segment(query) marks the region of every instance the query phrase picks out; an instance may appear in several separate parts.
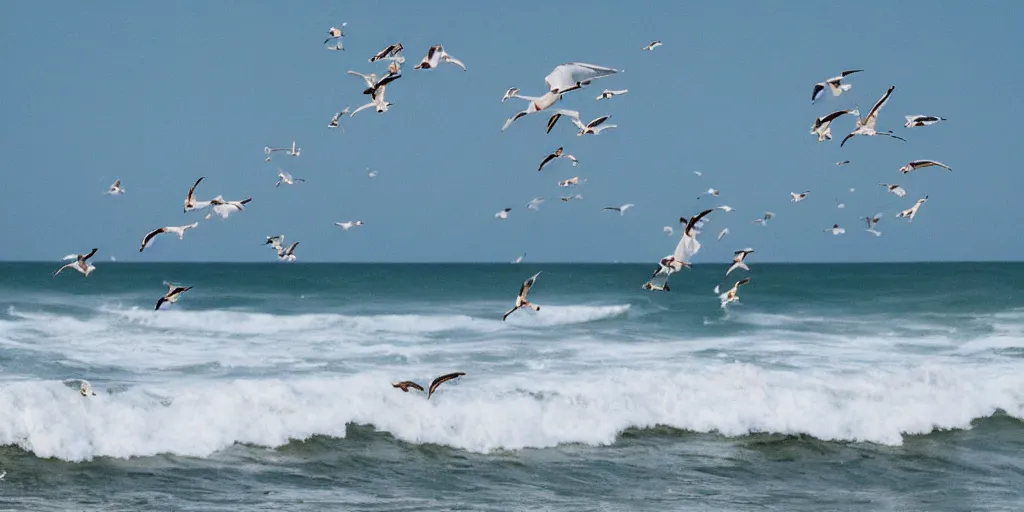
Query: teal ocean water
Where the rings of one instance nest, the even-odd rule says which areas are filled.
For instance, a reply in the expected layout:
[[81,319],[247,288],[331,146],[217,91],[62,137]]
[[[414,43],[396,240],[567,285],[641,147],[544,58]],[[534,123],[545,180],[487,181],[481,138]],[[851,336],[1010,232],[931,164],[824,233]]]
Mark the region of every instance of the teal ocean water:
[[[654,265],[129,264],[99,262],[88,279],[73,271],[50,277],[59,264],[0,263],[0,472],[0,510],[291,510],[458,510],[1017,511],[1024,507],[1024,264],[751,265],[751,284],[741,289],[741,302],[724,311],[712,291],[728,265],[699,265],[672,278],[672,293],[641,290]],[[433,397],[393,389],[390,383],[410,379],[425,385],[434,377],[455,370],[468,375],[440,387]],[[530,295],[541,311],[521,311],[502,321],[524,278],[543,270]],[[195,286],[177,304],[153,312],[166,280]],[[83,398],[74,379],[89,379],[98,396]]]

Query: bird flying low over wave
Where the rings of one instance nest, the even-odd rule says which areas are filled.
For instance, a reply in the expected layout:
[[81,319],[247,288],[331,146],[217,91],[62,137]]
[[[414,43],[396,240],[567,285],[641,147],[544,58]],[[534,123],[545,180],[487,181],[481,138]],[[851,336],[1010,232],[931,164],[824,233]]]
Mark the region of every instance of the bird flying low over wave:
[[[454,372],[435,378],[431,383],[428,390],[428,400],[441,384],[465,375],[465,372]],[[425,389],[420,385],[412,381],[404,381],[392,384],[393,388],[401,389],[403,392],[407,392],[411,388],[422,392]]]
[[749,272],[750,270],[744,262],[746,257],[750,254],[756,252],[751,248],[747,248],[741,250],[735,251],[732,265],[730,266],[725,275],[727,276],[735,269],[739,268]]
[[831,123],[839,117],[846,114],[860,116],[859,110],[855,109],[848,109],[846,110],[840,110],[821,117],[816,118],[812,126],[811,134],[817,135],[817,141],[821,142],[832,139],[831,130]]
[[841,147],[851,138],[857,135],[870,136],[882,135],[897,139],[905,142],[906,140],[893,134],[892,130],[885,132],[878,132],[876,129],[877,118],[881,110],[887,102],[896,86],[891,86],[875,104],[865,118],[858,117],[855,130],[846,136],[841,143]]
[[98,248],[93,248],[89,253],[82,255],[71,254],[64,257],[65,260],[74,259],[75,261],[62,266],[52,275],[55,277],[60,274],[65,268],[71,268],[81,273],[85,276],[88,277],[91,272],[95,270],[95,267],[87,261],[97,252]]
[[513,313],[523,307],[527,307],[536,311],[540,311],[540,306],[530,303],[527,299],[529,293],[537,278],[541,272],[538,272],[526,280],[522,285],[515,302],[515,306],[504,314],[502,320],[504,321]]
[[618,95],[622,95],[628,93],[628,89],[614,90],[604,89],[602,93],[595,98],[598,100],[610,99],[611,98]]
[[546,156],[540,164],[538,168],[538,173],[542,170],[545,165],[557,158],[563,157],[569,159],[574,167],[580,165],[576,157],[570,154],[563,154],[563,147],[559,147],[552,153]]
[[429,69],[436,68],[442,60],[443,61],[455,65],[466,71],[466,67],[461,61],[450,56],[444,49],[442,45],[434,45],[429,48],[427,54],[420,63],[413,69]]
[[928,196],[923,197],[925,198],[920,199],[910,208],[902,211],[897,214],[897,218],[908,218],[908,223],[912,222],[918,212],[919,208],[928,200]]
[[821,97],[826,87],[829,88],[834,96],[840,96],[843,92],[851,90],[852,86],[848,84],[841,83],[845,77],[864,70],[855,70],[843,71],[840,75],[815,84],[812,93],[812,104]]
[[108,189],[107,194],[112,195],[119,195],[124,193],[125,189],[121,185],[121,180],[117,179]]
[[346,231],[350,230],[353,227],[360,227],[366,224],[361,220],[357,220],[355,221],[335,222],[334,224],[339,227]]
[[642,289],[650,291],[659,291],[670,292],[671,290],[667,281],[667,279],[663,284],[659,285],[649,281],[642,285]]
[[399,42],[388,46],[373,56],[369,58],[369,62],[372,63],[381,60],[391,60],[400,64],[405,62],[404,56],[402,54],[404,48],[401,42]]
[[946,120],[946,118],[934,116],[920,115],[908,115],[904,117],[906,120],[905,127],[909,128],[914,127],[921,127],[930,125]]
[[[719,295],[721,304],[719,305],[724,309],[730,303],[739,301],[738,288],[750,282],[750,278],[745,278],[733,284],[735,285],[729,290]],[[715,290],[717,293],[718,287],[716,286]]]
[[680,222],[684,227],[679,241],[672,254],[664,257],[659,261],[658,266],[652,275],[651,279],[661,275],[667,276],[690,266],[690,260],[702,247],[695,237],[699,234],[698,225],[704,217],[711,213],[714,209],[707,209],[688,219],[681,217]]
[[914,160],[899,169],[900,173],[907,174],[918,169],[934,166],[944,168],[950,171],[953,171],[950,167],[940,162],[929,160]]
[[169,288],[167,293],[164,296],[160,297],[156,303],[155,310],[159,310],[164,303],[176,303],[181,294],[190,290],[194,287],[190,286],[184,287],[175,285],[165,281],[163,284]]
[[636,205],[633,204],[624,204],[617,207],[605,207],[600,210],[603,211],[616,211],[620,213],[620,216],[624,216],[627,210]]
[[503,132],[515,121],[527,115],[547,109],[561,99],[564,94],[588,85],[594,80],[620,72],[619,70],[585,63],[573,62],[557,66],[544,78],[549,90],[542,96],[538,97],[519,95],[519,88],[510,88],[506,93],[502,101],[512,98],[519,98],[529,102],[527,109],[517,113],[506,121],[502,128]]
[[169,226],[156,229],[146,234],[142,240],[139,252],[143,252],[157,235],[164,233],[171,233],[179,235],[179,240],[183,240],[184,232],[198,226],[198,221],[191,224],[180,226]]
[[654,40],[644,47],[643,46],[642,50],[647,51],[652,51],[663,44],[660,40]]
[[879,183],[880,186],[886,187],[888,191],[892,193],[901,198],[905,196],[906,192],[900,185],[896,184],[891,184]]

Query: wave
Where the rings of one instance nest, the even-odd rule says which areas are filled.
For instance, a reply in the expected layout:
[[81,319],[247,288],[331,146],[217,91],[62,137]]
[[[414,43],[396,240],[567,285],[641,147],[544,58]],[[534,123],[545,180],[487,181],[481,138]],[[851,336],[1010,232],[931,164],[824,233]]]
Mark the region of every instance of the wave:
[[317,435],[344,438],[347,424],[369,425],[408,443],[443,445],[474,452],[550,447],[571,442],[596,446],[613,444],[624,430],[661,427],[733,437],[764,433],[807,435],[823,440],[901,445],[904,435],[926,434],[936,430],[970,428],[972,421],[1001,411],[1024,420],[1024,377],[1015,366],[879,368],[858,372],[798,372],[771,370],[740,363],[693,366],[686,371],[602,370],[581,375],[535,374],[496,376],[469,375],[444,387],[430,400],[417,393],[402,393],[389,386],[392,376],[377,372],[338,377],[186,382],[172,389],[141,386],[112,391],[93,381],[98,396],[82,398],[74,388],[57,381],[25,381],[0,384],[0,444],[17,446],[38,456],[79,462],[97,457],[128,457],[164,454],[206,457],[237,443],[276,447]]

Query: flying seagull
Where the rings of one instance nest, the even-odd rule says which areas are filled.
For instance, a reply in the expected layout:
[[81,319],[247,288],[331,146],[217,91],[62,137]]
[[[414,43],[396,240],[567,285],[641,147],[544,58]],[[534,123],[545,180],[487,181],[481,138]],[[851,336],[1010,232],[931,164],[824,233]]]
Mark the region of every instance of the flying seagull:
[[442,60],[443,61],[455,65],[466,71],[466,67],[461,61],[450,56],[444,49],[442,45],[435,45],[430,47],[427,54],[419,64],[413,69],[429,69],[436,68]]
[[584,197],[580,194],[574,194],[576,195],[563,196],[559,199],[564,202],[567,202],[573,200],[580,200]]
[[847,114],[860,116],[859,110],[853,109],[840,110],[821,117],[816,118],[812,126],[811,134],[817,135],[817,141],[821,142],[832,139],[831,132],[831,124],[837,117]]
[[744,278],[734,284],[732,288],[726,292],[719,295],[721,306],[723,309],[730,303],[739,301],[738,288],[750,282],[750,278]]
[[823,230],[826,232],[830,232],[834,235],[841,235],[845,233],[845,229],[841,227],[837,224],[834,224],[833,227]]
[[763,226],[766,226],[767,222],[773,218],[775,214],[767,210],[762,217],[758,219],[756,219],[751,223],[759,223]]
[[841,202],[838,198],[836,198],[837,208],[838,209],[845,209],[845,204]]
[[907,174],[918,169],[934,166],[941,167],[951,171],[953,170],[943,163],[931,160],[914,160],[899,169],[900,173]]
[[[443,375],[434,379],[431,383],[428,389],[428,400],[441,384],[465,375],[465,372],[455,372],[449,374]],[[404,381],[391,384],[395,388],[400,389],[404,392],[408,392],[410,388],[423,392],[424,390],[422,386],[412,381]]]
[[142,240],[139,252],[143,252],[157,235],[164,233],[171,233],[179,235],[179,240],[183,240],[185,231],[192,229],[198,226],[198,222],[193,222],[195,223],[181,226],[169,226],[156,229],[146,234]]
[[266,237],[266,242],[262,245],[271,245],[275,250],[280,251],[283,243],[285,239],[285,235],[281,234],[283,235],[278,235]]
[[600,211],[604,211],[608,210],[611,211],[616,211],[620,213],[620,216],[624,216],[627,210],[636,205],[632,204],[624,204],[618,207],[605,207]]
[[812,93],[812,104],[822,96],[826,87],[829,88],[834,96],[840,96],[843,92],[851,90],[852,85],[841,83],[845,77],[864,70],[855,70],[843,71],[840,75],[815,84]]
[[650,291],[662,291],[667,292],[671,291],[668,283],[666,278],[664,283],[660,285],[655,284],[651,281],[646,282],[642,287],[642,289]]
[[660,40],[654,40],[644,47],[643,46],[642,50],[647,51],[652,51],[663,44]]
[[401,42],[399,42],[388,46],[373,56],[369,58],[369,62],[372,63],[381,60],[392,60],[393,62],[404,63],[405,60],[402,54],[403,46]]
[[[350,107],[346,106],[343,110],[338,112],[334,115],[329,123],[328,128],[339,128],[339,120],[346,115],[350,113]],[[343,134],[345,130],[344,126],[341,126]]]
[[[332,26],[328,32],[328,37],[323,43],[328,50],[344,50],[342,38],[344,37],[343,29],[347,24],[347,22],[342,22],[341,28]],[[329,41],[330,43],[333,39],[336,43],[332,46],[326,46]]]
[[906,120],[905,127],[909,128],[914,127],[921,127],[931,125],[947,119],[945,118],[936,116],[920,115],[908,115],[904,117]]
[[669,275],[690,266],[690,259],[701,249],[701,244],[696,240],[698,223],[707,215],[711,213],[714,209],[707,209],[687,220],[684,216],[680,218],[680,223],[684,226],[682,235],[673,253],[659,260],[658,267],[652,275],[651,279],[660,275]]
[[524,252],[523,254],[517,257],[512,261],[509,263],[514,264],[521,264],[523,261],[527,253]]
[[125,189],[121,185],[121,180],[117,179],[108,189],[107,194],[112,195],[119,195],[124,193]]
[[840,161],[836,162],[836,167],[840,166],[851,163],[850,162],[850,160],[842,160],[844,161]]
[[252,201],[251,197],[238,201],[230,201],[224,200],[222,196],[219,195],[211,200],[212,211],[204,218],[209,219],[215,212],[224,219],[228,218],[230,214],[236,211],[245,211],[245,205]]
[[283,183],[287,185],[293,185],[297,182],[305,182],[305,180],[301,178],[295,178],[289,173],[283,170],[279,169],[278,175],[279,179],[274,187],[279,187]]
[[805,192],[797,193],[791,192],[791,198],[792,196],[791,202],[797,203],[805,199],[809,193],[809,191],[803,191]]
[[71,268],[81,273],[87,277],[96,268],[87,261],[97,252],[97,248],[93,248],[89,253],[82,255],[76,255],[74,254],[65,256],[64,260],[75,259],[75,261],[62,266],[52,275],[55,277],[60,274],[65,268]]
[[883,234],[875,229],[875,226],[879,223],[883,214],[881,213],[877,213],[873,216],[869,217],[862,217],[861,220],[865,220],[868,227],[866,231],[872,234],[877,237]]
[[732,265],[730,266],[725,275],[727,276],[735,269],[739,268],[749,272],[749,268],[744,262],[747,256],[755,251],[751,248],[747,248],[741,250],[735,251]]
[[195,190],[198,185],[206,177],[199,177],[196,181],[190,188],[184,204],[184,212],[207,208],[211,203],[211,201],[200,201],[195,199]]
[[905,142],[906,140],[893,134],[891,130],[884,132],[878,132],[876,129],[877,118],[880,111],[887,101],[894,90],[896,86],[891,86],[886,92],[875,104],[865,118],[858,117],[855,130],[846,136],[841,143],[841,147],[851,138],[857,135],[870,136],[882,135],[901,140]]
[[879,183],[880,186],[886,187],[888,191],[892,193],[901,198],[905,196],[906,192],[900,185],[896,184],[891,184]]
[[515,306],[504,314],[502,320],[504,321],[513,313],[523,307],[527,307],[539,312],[540,306],[530,303],[527,299],[529,293],[537,278],[541,272],[538,272],[526,280],[522,285],[515,302]]
[[547,109],[560,100],[565,93],[582,88],[593,81],[619,72],[619,70],[585,63],[572,62],[556,66],[552,72],[545,77],[545,82],[548,88],[547,92],[542,96],[538,97],[519,95],[519,88],[510,88],[506,93],[503,102],[510,98],[519,98],[529,102],[527,109],[517,113],[506,121],[502,129],[503,132],[515,121],[527,115]]
[[617,125],[611,124],[603,125],[609,119],[610,115],[601,116],[584,125],[579,117],[579,113],[575,111],[560,109],[549,119],[547,127],[548,134],[562,116],[569,117],[573,123],[579,130],[576,136],[581,136],[587,134],[599,135],[602,131],[612,128],[617,128]]
[[386,86],[382,85],[374,91],[370,102],[359,107],[350,114],[351,118],[359,112],[374,106],[375,110],[379,113],[387,112],[393,103],[386,101],[385,98]]
[[357,220],[355,221],[335,222],[334,224],[339,227],[346,231],[350,230],[353,227],[361,227],[366,224],[361,220]]
[[542,170],[545,165],[557,158],[564,157],[570,160],[574,167],[580,165],[576,157],[570,154],[563,154],[563,147],[559,147],[552,153],[546,156],[540,164],[538,168],[538,172]]
[[175,285],[165,281],[163,284],[169,288],[167,293],[164,296],[160,297],[156,303],[155,310],[159,310],[164,303],[176,303],[181,294],[193,288],[192,286],[183,287]]
[[707,191],[701,194],[697,197],[698,200],[702,197],[706,195],[715,196],[713,197],[718,197],[720,193],[719,190],[713,188],[709,188]]
[[536,197],[526,204],[526,208],[537,211],[539,210],[539,206],[546,200],[542,197]]
[[280,261],[291,262],[295,261],[296,257],[294,254],[295,249],[299,244],[299,242],[293,242],[288,248],[278,247],[278,257]]
[[504,220],[508,218],[508,215],[512,208],[504,208],[504,209],[496,213],[495,213],[494,217],[500,219]]
[[264,152],[266,156],[265,161],[270,162],[272,153],[280,151],[284,151],[286,155],[296,157],[300,156],[301,152],[301,148],[296,148],[296,143],[294,140],[291,148],[277,148],[265,147]]
[[912,222],[917,213],[919,209],[927,200],[929,196],[925,196],[924,198],[920,199],[910,208],[902,211],[897,214],[897,218],[907,218],[908,222]]
[[[557,182],[558,186],[563,188],[577,185],[581,183],[579,176],[575,176],[575,177],[564,180]],[[587,180],[583,180],[584,182]]]
[[730,232],[729,228],[723,228],[717,237],[717,241],[718,241],[722,240],[725,236],[729,234]]
[[598,100],[610,99],[614,96],[621,95],[628,93],[628,89],[614,90],[604,89],[602,93],[595,98]]
[[663,231],[667,236],[671,237],[674,233],[674,229],[670,226],[665,226],[663,227]]
[[363,91],[363,95],[371,95],[371,97],[375,97],[378,91],[392,82],[402,77],[401,73],[395,72],[390,72],[377,80],[374,72],[369,75],[363,75],[351,70],[346,73],[348,74],[361,77],[365,82],[367,86]]

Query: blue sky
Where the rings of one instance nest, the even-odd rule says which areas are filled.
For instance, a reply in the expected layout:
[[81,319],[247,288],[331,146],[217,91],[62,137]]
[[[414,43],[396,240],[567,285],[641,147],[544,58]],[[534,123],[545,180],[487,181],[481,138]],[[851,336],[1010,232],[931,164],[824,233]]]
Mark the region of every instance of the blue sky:
[[[96,246],[121,261],[273,261],[273,252],[260,246],[264,236],[281,233],[300,243],[299,261],[507,261],[525,251],[531,261],[655,261],[675,246],[661,228],[708,205],[729,204],[739,211],[714,215],[696,262],[727,261],[734,249],[756,247],[759,261],[1019,260],[1024,248],[1015,201],[1024,181],[1014,159],[1022,99],[1017,86],[1024,78],[1017,52],[1024,44],[1019,27],[1024,5],[1016,2],[662,3],[638,12],[627,3],[471,2],[120,2],[11,3],[0,21],[0,48],[6,69],[0,105],[5,176],[0,224],[9,239],[0,260],[52,260]],[[560,107],[579,110],[585,119],[608,113],[619,129],[579,138],[567,124],[545,134],[546,113],[528,116],[501,133],[502,122],[526,103],[499,100],[509,86],[537,96],[545,90],[544,78],[557,64],[579,61],[626,70],[566,96]],[[385,70],[366,59],[396,40],[406,46],[404,76],[386,91],[393,110],[345,118],[346,134],[325,128],[334,111],[366,102],[361,81],[344,73]],[[866,112],[890,84],[897,87],[879,120],[879,129],[892,129],[909,141],[857,137],[840,150],[839,141],[854,123],[848,118],[835,122],[833,142],[818,144],[808,132],[815,117],[857,103]],[[170,235],[138,254],[139,239],[152,228],[201,220],[201,214],[180,211],[188,187],[203,174],[199,197],[254,198],[248,210],[225,220],[204,221],[181,242]],[[851,92],[810,104],[812,84],[855,67],[866,70],[849,78]],[[436,42],[467,64],[468,73],[448,64],[429,72],[411,69]],[[556,182],[578,174],[589,181],[574,191],[585,199],[562,204]],[[955,171],[928,169],[903,177],[896,170],[912,159],[939,159]],[[326,51],[321,44],[329,27],[347,22],[344,52]],[[560,145],[580,159],[580,168],[559,160],[537,173],[539,160]],[[905,129],[903,114],[936,114],[950,119],[932,127]],[[264,162],[263,146],[287,146],[295,139],[303,155]],[[911,225],[892,217],[927,193],[931,198]],[[864,232],[857,217],[885,211],[879,239]],[[308,182],[275,190],[277,165]],[[910,194],[901,201],[877,186],[878,182],[899,182]],[[629,94],[600,102],[593,99],[604,88],[629,88]],[[367,227],[343,233],[333,221],[366,220]],[[118,177],[128,192],[118,198],[101,194]],[[767,209],[778,215],[766,228],[750,224]],[[635,202],[623,218],[599,208]],[[723,191],[720,200],[694,199],[710,186]],[[812,190],[806,202],[791,204],[788,192]],[[523,208],[536,195],[548,198],[537,213]],[[837,222],[848,230],[837,238],[821,231]],[[665,43],[652,53],[639,51],[652,38]],[[496,210],[513,207],[508,221],[494,220]],[[713,238],[723,226],[732,231],[721,243]]]

